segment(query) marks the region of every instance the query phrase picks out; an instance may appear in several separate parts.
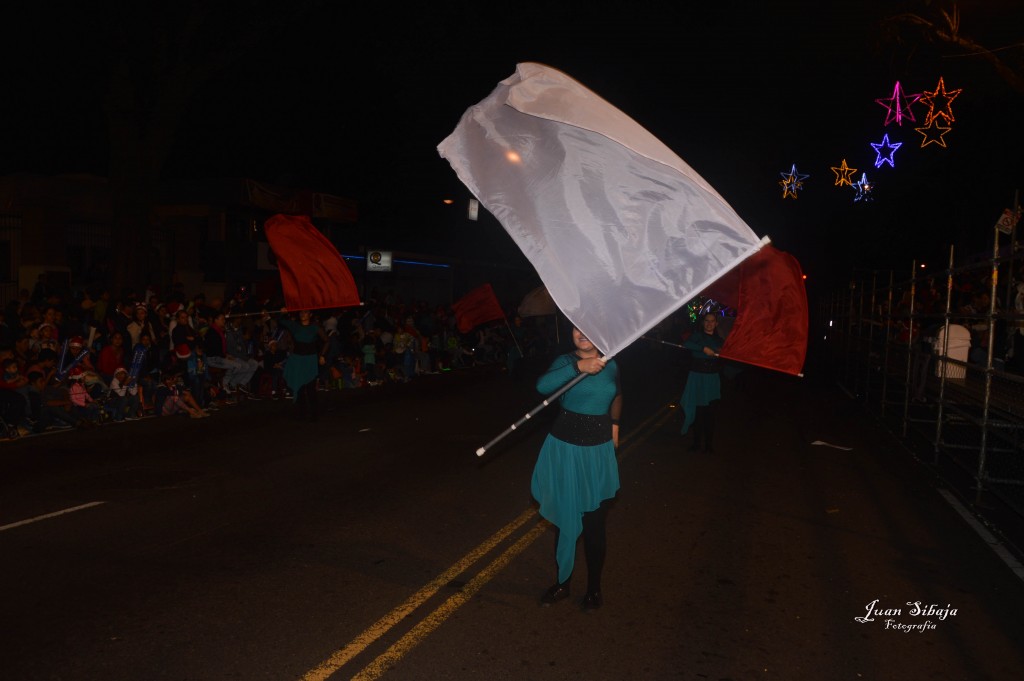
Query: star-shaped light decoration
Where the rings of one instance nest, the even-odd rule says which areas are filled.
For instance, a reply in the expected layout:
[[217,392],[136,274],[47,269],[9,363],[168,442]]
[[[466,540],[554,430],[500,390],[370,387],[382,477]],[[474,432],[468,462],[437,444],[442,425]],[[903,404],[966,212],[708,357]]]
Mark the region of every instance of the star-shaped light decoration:
[[852,186],[851,175],[857,171],[857,169],[848,167],[846,159],[843,159],[839,167],[831,167],[831,169],[835,175],[835,186],[844,186],[842,185]]
[[933,143],[937,144],[942,147],[947,147],[943,136],[953,128],[946,126],[942,126],[938,124],[938,117],[932,118],[929,124],[923,127],[918,127],[914,129],[923,136],[921,144],[921,148]]
[[911,106],[921,98],[921,94],[907,94],[903,92],[900,82],[896,81],[893,94],[890,98],[882,98],[874,100],[887,109],[887,113],[884,125],[887,126],[894,121],[901,126],[904,118],[906,118],[913,122],[917,122],[911,110]]
[[873,201],[874,197],[873,195],[874,185],[868,181],[866,173],[862,173],[861,179],[857,182],[851,184],[855,191],[854,202],[863,202]]
[[[876,168],[881,167],[882,163],[887,163],[894,168],[894,163],[893,156],[895,152],[903,143],[897,142],[890,143],[888,135],[884,134],[882,141],[879,143],[871,143],[871,145],[877,153],[877,157],[875,163]],[[888,149],[888,153],[883,153],[882,149]]]
[[920,96],[920,101],[929,107],[924,121],[926,126],[938,117],[942,117],[947,125],[955,120],[951,110],[951,104],[962,91],[962,89],[946,91],[943,78],[940,77],[935,90],[930,92],[925,90]]
[[802,189],[803,180],[807,179],[809,175],[799,173],[794,163],[790,171],[779,173],[783,179],[778,184],[783,187],[783,200],[789,196],[795,199],[798,199],[797,191]]

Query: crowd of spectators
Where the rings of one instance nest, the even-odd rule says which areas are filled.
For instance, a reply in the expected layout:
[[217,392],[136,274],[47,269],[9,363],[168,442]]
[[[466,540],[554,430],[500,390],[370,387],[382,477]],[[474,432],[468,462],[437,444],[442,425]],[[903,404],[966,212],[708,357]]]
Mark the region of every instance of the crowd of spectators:
[[[187,296],[179,285],[161,294],[153,287],[115,299],[109,291],[87,291],[65,297],[49,292],[24,292],[0,311],[0,437],[13,438],[63,429],[86,429],[149,417],[186,416],[197,420],[249,399],[293,399],[283,377],[293,341],[282,320],[292,315],[277,300],[255,300],[244,286],[226,300],[198,294]],[[417,377],[482,364],[504,363],[514,373],[522,357],[545,352],[552,341],[542,318],[532,318],[529,325],[514,316],[460,334],[451,307],[403,301],[391,291],[382,297],[374,290],[361,307],[314,311],[314,322],[322,328],[324,360],[315,383],[318,391],[370,388],[388,383],[407,383]]]

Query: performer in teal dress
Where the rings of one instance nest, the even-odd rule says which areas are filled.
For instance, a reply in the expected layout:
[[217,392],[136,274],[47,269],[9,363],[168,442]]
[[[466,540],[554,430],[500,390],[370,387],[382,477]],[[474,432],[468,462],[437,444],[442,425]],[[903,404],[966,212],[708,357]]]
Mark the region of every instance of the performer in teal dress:
[[316,382],[320,366],[324,361],[322,354],[326,347],[326,335],[320,327],[313,323],[310,311],[299,311],[299,322],[284,317],[278,321],[281,326],[289,331],[293,339],[293,348],[289,353],[283,369],[283,376],[298,408],[299,417],[315,422],[318,417]]
[[692,334],[682,345],[693,353],[687,381],[680,402],[684,412],[684,421],[681,432],[685,435],[694,425],[694,441],[689,449],[694,450],[699,449],[703,440],[705,450],[711,452],[714,426],[714,405],[721,398],[720,365],[718,354],[725,341],[717,334],[718,318],[716,313],[708,313],[703,316],[700,330]]
[[532,475],[531,492],[540,505],[539,513],[557,528],[556,553],[558,580],[542,597],[541,603],[548,606],[569,596],[577,542],[582,533],[588,572],[587,592],[580,606],[585,610],[593,610],[602,606],[601,579],[606,550],[605,520],[608,507],[620,486],[615,449],[618,444],[618,421],[621,410],[621,397],[617,363],[600,356],[598,349],[576,328],[571,332],[576,351],[557,357],[537,382],[537,390],[546,396],[554,393],[582,373],[589,375],[559,397],[561,410],[541,449]]

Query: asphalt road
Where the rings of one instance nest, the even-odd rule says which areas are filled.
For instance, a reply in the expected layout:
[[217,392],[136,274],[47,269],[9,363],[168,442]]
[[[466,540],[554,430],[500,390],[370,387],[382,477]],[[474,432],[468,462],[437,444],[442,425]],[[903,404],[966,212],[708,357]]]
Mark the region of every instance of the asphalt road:
[[575,606],[583,588],[581,550],[574,598],[543,609],[536,599],[554,579],[553,530],[537,517],[528,489],[533,462],[553,410],[543,411],[479,458],[474,452],[540,402],[531,385],[537,365],[517,380],[496,369],[423,377],[406,386],[324,393],[325,414],[315,425],[296,421],[287,402],[249,402],[200,420],[170,417],[0,443],[0,679],[11,681],[76,680],[112,681],[258,679],[514,680],[825,679],[1018,679],[1024,666],[1024,580],[969,526],[932,477],[851,401],[810,370],[804,380],[751,369],[727,385],[714,454],[687,452],[674,402],[684,376],[676,349],[641,341],[621,355],[626,402],[620,457],[622,488],[610,515],[603,609],[585,615]]

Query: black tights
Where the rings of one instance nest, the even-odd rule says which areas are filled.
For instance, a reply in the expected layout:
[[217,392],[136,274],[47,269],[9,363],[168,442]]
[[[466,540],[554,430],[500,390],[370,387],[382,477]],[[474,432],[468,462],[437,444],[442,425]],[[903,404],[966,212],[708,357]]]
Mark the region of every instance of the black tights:
[[[584,553],[587,565],[588,582],[587,593],[599,593],[601,589],[601,581],[607,546],[606,535],[606,522],[607,512],[612,500],[606,498],[595,511],[585,512],[582,517],[582,534],[584,546]],[[557,547],[558,532],[555,532],[555,543]]]
[[718,401],[716,400],[706,405],[697,407],[695,413],[695,418],[693,426],[694,436],[694,445],[699,447],[702,440],[705,449],[711,450],[714,431],[715,412]]
[[316,379],[300,387],[297,396],[297,405],[300,418],[309,418],[309,420],[317,420],[318,414]]

